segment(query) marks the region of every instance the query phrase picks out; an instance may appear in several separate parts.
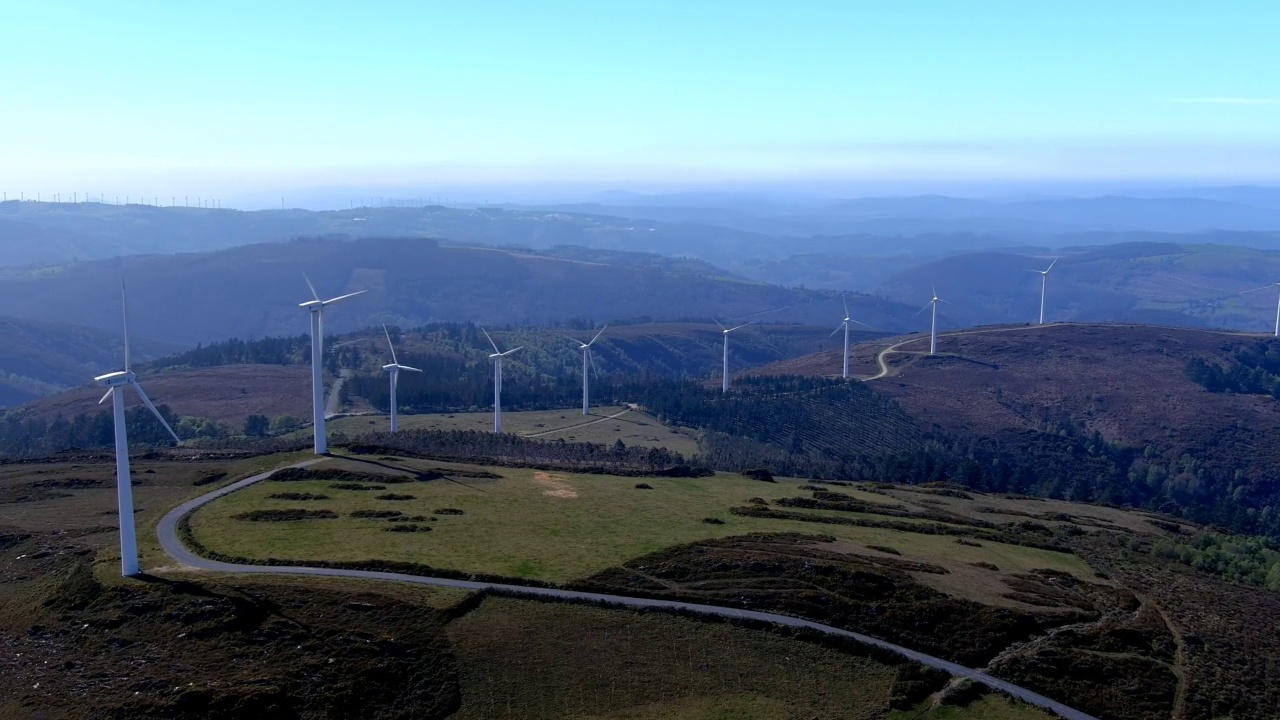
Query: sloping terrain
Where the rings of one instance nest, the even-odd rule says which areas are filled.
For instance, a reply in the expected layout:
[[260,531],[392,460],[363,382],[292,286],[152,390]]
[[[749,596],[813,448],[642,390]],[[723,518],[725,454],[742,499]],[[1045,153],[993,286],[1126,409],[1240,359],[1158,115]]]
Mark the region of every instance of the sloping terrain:
[[[141,335],[183,344],[306,332],[308,319],[298,304],[311,298],[301,272],[308,272],[320,292],[330,296],[363,290],[369,293],[327,313],[326,331],[339,332],[388,322],[410,328],[434,320],[472,321],[498,325],[536,323],[577,319],[600,323],[622,319],[739,318],[774,311],[769,320],[823,324],[840,320],[839,297],[829,292],[786,288],[655,266],[644,255],[638,265],[567,260],[486,248],[446,247],[430,239],[311,240],[247,246],[208,254],[134,257],[69,265],[54,271],[13,275],[0,279],[0,301],[13,316],[66,321],[112,329],[120,322],[113,302],[122,276],[130,280],[133,330]],[[864,321],[881,329],[896,327],[913,312],[905,306],[857,294],[848,300]]]
[[[882,282],[875,293],[918,307],[928,301],[933,287],[948,304],[939,307],[939,327],[947,330],[979,324],[1032,322],[1038,319],[1041,283],[1039,273],[1061,254],[1049,277],[1045,317],[1046,321],[1129,322],[1263,331],[1273,327],[1277,292],[1240,293],[1274,283],[1280,275],[1280,235],[1215,233],[1188,237],[1155,234],[1118,236],[1140,240],[1111,245],[1073,246],[1036,252],[988,251],[959,254],[906,269]],[[1062,244],[1106,241],[1108,237],[1095,235],[1056,238]],[[1234,246],[1233,242],[1265,243],[1271,250]]]
[[[120,369],[123,364],[124,349],[119,327],[99,330],[57,322],[42,322],[0,317],[0,392],[0,407],[11,407],[44,395],[80,385],[100,374]],[[132,343],[133,356],[138,362],[177,350],[176,346],[135,337]],[[118,290],[114,304],[118,308]]]

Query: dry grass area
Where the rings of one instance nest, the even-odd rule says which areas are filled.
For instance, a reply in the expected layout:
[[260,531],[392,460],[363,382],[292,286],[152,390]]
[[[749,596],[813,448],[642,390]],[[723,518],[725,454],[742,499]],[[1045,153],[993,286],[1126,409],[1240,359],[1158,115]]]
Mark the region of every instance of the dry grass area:
[[1043,720],[1049,715],[1000,697],[987,697],[965,708],[947,705],[890,713],[889,708],[902,667],[771,633],[688,618],[507,599],[488,599],[476,610],[447,628],[460,662],[463,708],[456,718],[576,718],[580,720],[780,720],[816,717],[833,720],[882,718],[932,720],[950,719]]
[[[542,439],[612,445],[619,440],[629,446],[666,448],[690,458],[698,452],[696,433],[687,429],[669,428],[647,413],[621,406],[592,407],[590,416],[582,416],[580,408],[543,411],[503,412],[503,427],[505,432]],[[493,416],[491,412],[400,415],[401,429],[464,430],[490,431],[493,427]],[[329,424],[331,431],[357,435],[364,432],[388,429],[387,416],[350,416],[332,419]]]
[[[1124,325],[1057,324],[1053,325],[981,329],[938,336],[938,356],[927,357],[928,337],[925,333],[888,356],[895,374],[870,385],[900,402],[912,414],[943,426],[991,436],[1007,430],[1036,429],[1070,418],[1084,435],[1097,431],[1109,442],[1141,446],[1152,443],[1173,448],[1191,446],[1239,423],[1258,432],[1280,433],[1280,406],[1265,396],[1212,393],[1191,381],[1185,366],[1192,357],[1219,358],[1259,336],[1239,333]],[[775,374],[831,374],[831,358],[821,354],[773,364],[759,371]],[[860,377],[876,374],[874,357],[880,350],[909,338],[900,337],[854,346]]]
[[[180,415],[203,417],[241,427],[247,415],[258,414],[273,417],[286,413],[302,418],[310,418],[310,369],[303,366],[258,365],[254,364],[180,370],[142,377],[141,382],[155,404],[168,404],[172,410]],[[33,416],[51,421],[60,414],[68,419],[82,413],[95,414],[103,411],[103,406],[97,405],[103,391],[92,384],[34,401],[25,406]],[[142,404],[134,393],[128,391],[126,403],[129,407]]]

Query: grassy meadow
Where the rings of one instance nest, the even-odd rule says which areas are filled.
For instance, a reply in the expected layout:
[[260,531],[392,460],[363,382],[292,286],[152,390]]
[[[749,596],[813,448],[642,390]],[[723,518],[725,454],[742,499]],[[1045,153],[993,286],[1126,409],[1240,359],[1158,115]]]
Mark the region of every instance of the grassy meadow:
[[[978,546],[957,544],[954,537],[889,529],[746,517],[728,512],[757,498],[767,501],[806,494],[796,479],[769,483],[726,473],[704,479],[640,478],[547,472],[520,468],[484,468],[453,465],[460,475],[428,481],[386,482],[383,490],[335,489],[331,480],[266,481],[216,501],[192,515],[191,525],[196,538],[211,550],[234,556],[305,561],[374,559],[420,563],[440,568],[554,582],[572,581],[673,545],[751,533],[795,532],[833,535],[840,552],[880,555],[872,546],[893,548],[902,558],[963,569],[954,579],[966,586],[953,588],[959,593],[978,592],[983,581],[975,562],[993,563],[1001,574],[1046,568],[1088,577],[1093,570],[1072,554],[983,540]],[[444,467],[428,460],[334,459],[318,467],[382,473],[384,479],[398,472]],[[246,512],[292,509],[331,510],[339,517],[282,522],[254,522],[236,518]],[[395,524],[384,519],[352,517],[382,510],[433,519],[416,523],[430,532],[388,532]],[[302,501],[269,497],[283,492],[325,497]],[[496,479],[464,477],[478,470],[501,475]],[[386,493],[411,498],[395,500],[377,499]],[[946,586],[952,574],[932,577]]]

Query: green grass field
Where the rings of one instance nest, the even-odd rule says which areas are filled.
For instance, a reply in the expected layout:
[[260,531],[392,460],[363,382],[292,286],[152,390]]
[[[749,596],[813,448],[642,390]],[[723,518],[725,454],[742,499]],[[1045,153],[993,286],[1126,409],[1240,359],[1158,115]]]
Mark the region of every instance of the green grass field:
[[[1071,554],[985,541],[978,548],[957,544],[953,537],[901,531],[738,516],[727,511],[756,497],[766,500],[804,495],[797,480],[767,483],[727,474],[701,479],[639,478],[551,473],[527,469],[487,468],[503,476],[496,480],[464,478],[388,484],[385,491],[335,490],[328,481],[263,482],[210,504],[191,516],[194,535],[213,551],[250,558],[270,557],[302,561],[378,559],[421,563],[441,568],[557,582],[582,578],[637,557],[678,544],[755,532],[794,532],[835,535],[841,551],[879,555],[867,545],[891,546],[908,559],[966,569],[954,578],[962,584],[950,589],[962,594],[980,589],[971,562],[993,562],[1004,573],[1049,568],[1089,577],[1093,570]],[[298,508],[335,510],[339,519],[252,523],[234,517],[250,510]],[[393,510],[409,515],[435,516],[428,533],[386,532],[387,520],[352,518],[352,511]],[[325,462],[328,467],[388,472],[386,467],[350,460]],[[281,492],[323,494],[330,499],[300,502],[267,498]],[[440,466],[429,461],[376,461],[408,468]],[[414,496],[412,500],[377,500],[384,492]],[[463,515],[437,514],[443,507],[463,510]],[[635,489],[639,481],[653,486],[651,490]],[[724,524],[705,524],[704,518],[716,518]]]
[[[590,416],[584,417],[579,409],[570,409],[503,413],[504,431],[528,437],[612,445],[619,440],[628,446],[663,447],[690,457],[698,452],[696,433],[687,429],[669,428],[647,413],[618,406],[593,407]],[[490,431],[493,426],[493,416],[490,412],[402,415],[399,421],[402,429],[472,430]],[[365,432],[386,430],[390,421],[386,416],[357,415],[335,418],[328,422],[330,430],[354,436]]]

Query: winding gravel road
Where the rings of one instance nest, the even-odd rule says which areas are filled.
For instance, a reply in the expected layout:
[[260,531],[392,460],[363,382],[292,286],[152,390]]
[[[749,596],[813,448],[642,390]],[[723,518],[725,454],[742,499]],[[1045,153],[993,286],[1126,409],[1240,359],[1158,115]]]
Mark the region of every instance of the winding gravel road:
[[[199,570],[222,572],[345,577],[404,582],[469,590],[489,590],[532,598],[589,601],[629,607],[678,610],[728,618],[746,619],[797,628],[806,628],[831,635],[850,638],[864,644],[883,649],[958,677],[967,678],[1054,713],[1068,720],[1098,720],[1093,717],[1032,691],[970,668],[862,634],[790,616],[710,605],[554,589],[429,577],[386,572],[295,566],[268,566],[231,564],[199,557],[186,548],[179,539],[177,525],[183,517],[211,501],[268,478],[276,471],[272,470],[249,477],[184,503],[166,514],[157,526],[157,537],[165,552],[181,564]],[[322,457],[290,467],[305,467],[324,461]]]

